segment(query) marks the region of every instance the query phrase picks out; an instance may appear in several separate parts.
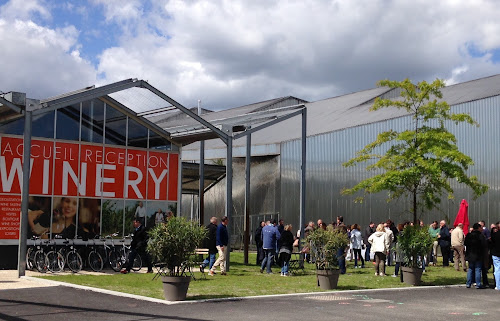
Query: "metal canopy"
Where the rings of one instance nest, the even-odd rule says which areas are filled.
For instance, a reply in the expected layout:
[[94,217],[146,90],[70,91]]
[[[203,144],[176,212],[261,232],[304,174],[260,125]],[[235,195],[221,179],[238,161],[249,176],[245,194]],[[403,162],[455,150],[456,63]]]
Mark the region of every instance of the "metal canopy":
[[[28,173],[29,169],[31,150],[31,135],[32,117],[38,115],[53,111],[86,101],[94,99],[99,99],[109,103],[131,118],[150,129],[156,132],[173,143],[178,145],[182,145],[171,139],[170,134],[142,116],[133,108],[142,103],[134,99],[138,95],[122,95],[121,99],[128,98],[123,104],[120,100],[120,94],[113,98],[109,95],[120,92],[124,92],[133,88],[139,88],[155,97],[157,102],[163,100],[163,106],[181,111],[213,132],[226,143],[233,139],[228,135],[143,80],[129,79],[96,88],[93,86],[40,101],[26,98],[26,93],[0,93],[0,121],[24,116],[25,122],[24,132],[23,173]],[[18,259],[18,277],[25,276],[27,241],[27,227],[29,191],[29,175],[23,175],[20,228]],[[226,206],[229,211],[233,206]]]
[[[232,212],[232,150],[233,140],[237,137],[247,136],[249,141],[252,133],[273,125],[295,116],[302,115],[302,149],[303,153],[301,169],[301,214],[300,221],[302,227],[305,216],[305,189],[306,109],[303,104],[266,110],[254,110],[254,112],[227,118],[208,121],[177,102],[145,81],[134,79],[128,79],[97,88],[93,86],[40,101],[24,99],[19,103],[7,94],[0,94],[0,119],[6,119],[10,117],[25,117],[23,173],[27,173],[29,169],[29,159],[31,144],[31,124],[33,116],[49,112],[75,104],[94,99],[99,99],[109,104],[131,118],[177,145],[183,145],[207,139],[219,138],[227,145],[227,166],[223,167],[202,164],[182,164],[181,169],[182,185],[188,193],[199,193],[201,200],[204,192],[226,176],[226,203],[225,214],[230,219]],[[172,128],[163,128],[147,119],[145,116],[171,112],[175,110],[179,110],[193,120],[194,124]],[[24,224],[28,215],[28,197],[22,197],[21,212],[18,271],[20,276],[25,275],[25,267],[27,224]],[[23,195],[29,195],[29,175],[23,175]],[[245,224],[245,262],[248,262],[248,224]],[[227,254],[227,269],[229,270],[230,245]],[[251,157],[248,147],[247,159]],[[245,213],[249,214],[251,209],[247,208]],[[250,179],[248,169],[247,182]]]
[[[284,107],[249,113],[242,115],[212,120],[209,120],[211,124],[225,132],[232,132],[234,139],[244,136],[250,131],[254,132],[299,114],[304,107],[304,104]],[[197,141],[217,138],[214,133],[200,124],[194,125],[193,124],[174,127],[161,127],[170,133],[172,139],[185,145],[187,145]],[[156,123],[161,126],[161,123]]]

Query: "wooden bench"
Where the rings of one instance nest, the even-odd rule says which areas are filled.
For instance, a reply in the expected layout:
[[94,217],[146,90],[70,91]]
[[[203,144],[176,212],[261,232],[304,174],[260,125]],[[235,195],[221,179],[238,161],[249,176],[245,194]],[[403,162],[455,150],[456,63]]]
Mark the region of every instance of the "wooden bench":
[[196,279],[194,272],[197,269],[199,269],[203,279],[206,279],[206,274],[205,269],[201,269],[200,266],[203,262],[205,258],[209,253],[209,250],[206,248],[197,248],[189,257],[187,261],[183,262],[183,266],[180,268],[182,269],[182,273],[186,275],[187,276],[191,276],[195,281]]

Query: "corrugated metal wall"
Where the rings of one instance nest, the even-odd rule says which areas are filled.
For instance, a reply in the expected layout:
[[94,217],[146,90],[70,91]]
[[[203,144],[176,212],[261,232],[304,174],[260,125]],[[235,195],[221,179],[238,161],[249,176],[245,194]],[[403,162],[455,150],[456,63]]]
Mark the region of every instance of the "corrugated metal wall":
[[[251,162],[251,168],[250,227],[251,241],[253,241],[253,232],[257,227],[260,220],[277,219],[280,215],[280,180],[279,156],[271,155],[272,156],[252,157]],[[243,247],[244,220],[245,200],[245,158],[233,158],[233,215],[230,219],[229,225],[233,247],[238,248]],[[205,216],[204,220],[207,225],[211,216],[215,216],[219,218],[224,215],[225,211],[226,179],[223,179],[205,194]],[[183,195],[182,204],[182,216],[186,217],[190,217],[191,213],[191,195]],[[194,218],[197,219],[197,195],[194,198]]]
[[[385,192],[368,196],[363,203],[353,203],[355,197],[339,195],[343,187],[350,187],[361,180],[370,176],[365,169],[365,163],[351,168],[343,168],[342,163],[355,156],[356,152],[375,139],[377,134],[388,129],[400,130],[407,127],[412,121],[409,116],[329,133],[307,138],[307,183],[306,220],[316,220],[320,218],[328,222],[335,220],[337,215],[343,215],[347,224],[359,223],[365,226],[370,221],[378,222],[390,218],[397,222],[411,218],[408,210],[409,204],[404,199],[387,204]],[[490,185],[490,192],[473,202],[469,188],[454,183],[455,200],[448,200],[444,196],[440,211],[425,212],[421,217],[426,224],[433,220],[447,219],[454,221],[461,199],[465,198],[469,203],[469,215],[471,222],[483,219],[488,223],[500,220],[499,206],[500,202],[498,172],[500,168],[500,147],[498,143],[500,128],[496,123],[500,117],[500,100],[499,96],[459,105],[451,107],[454,112],[467,112],[480,124],[479,128],[463,124],[456,126],[451,124],[447,127],[457,136],[459,149],[473,159],[477,164],[468,171],[472,175],[477,175],[481,182]],[[299,209],[300,141],[282,142],[281,153],[281,211],[284,219],[298,227]]]

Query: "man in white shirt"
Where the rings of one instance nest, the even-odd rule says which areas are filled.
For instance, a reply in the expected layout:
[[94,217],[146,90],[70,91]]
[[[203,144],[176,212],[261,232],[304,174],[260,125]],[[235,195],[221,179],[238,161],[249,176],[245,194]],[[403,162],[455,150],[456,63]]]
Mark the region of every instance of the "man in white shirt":
[[143,202],[141,201],[139,201],[139,205],[136,209],[135,214],[135,218],[139,219],[142,225],[146,224],[145,223],[146,210],[143,206]]

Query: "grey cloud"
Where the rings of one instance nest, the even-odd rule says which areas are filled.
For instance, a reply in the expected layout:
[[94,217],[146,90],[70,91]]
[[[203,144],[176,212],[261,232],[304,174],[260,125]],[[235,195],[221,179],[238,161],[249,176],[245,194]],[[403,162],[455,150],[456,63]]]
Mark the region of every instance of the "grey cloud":
[[[100,76],[99,83],[105,83],[135,77],[146,80],[186,106],[194,106],[199,98],[207,108],[227,108],[286,95],[293,95],[308,100],[316,100],[374,87],[378,80],[387,78],[400,80],[408,77],[415,81],[443,78],[453,81],[464,81],[500,72],[499,64],[488,60],[488,57],[471,57],[466,48],[467,43],[475,43],[482,50],[490,50],[500,46],[500,24],[497,20],[500,10],[494,1],[483,0],[478,2],[457,4],[453,2],[425,0],[411,2],[379,0],[367,1],[263,1],[200,1],[160,0],[151,2],[149,10],[137,0],[128,1],[120,7],[120,1],[91,0],[94,5],[102,5],[109,24],[116,23],[122,33],[117,35],[119,46],[105,49],[99,57],[97,71],[77,54],[72,56],[71,50],[55,45],[50,49],[55,57],[25,56],[25,60],[39,63],[18,63],[22,70],[25,64],[41,72],[37,75],[51,74],[52,83],[38,88],[52,92],[57,87],[62,91],[76,89],[93,80],[97,72]],[[71,81],[61,81],[67,69],[74,75]],[[64,70],[54,73],[58,69],[53,59],[63,62]],[[70,45],[77,48],[77,39],[71,39]],[[88,31],[81,30],[81,36],[88,36]],[[23,69],[19,74],[28,75]]]

